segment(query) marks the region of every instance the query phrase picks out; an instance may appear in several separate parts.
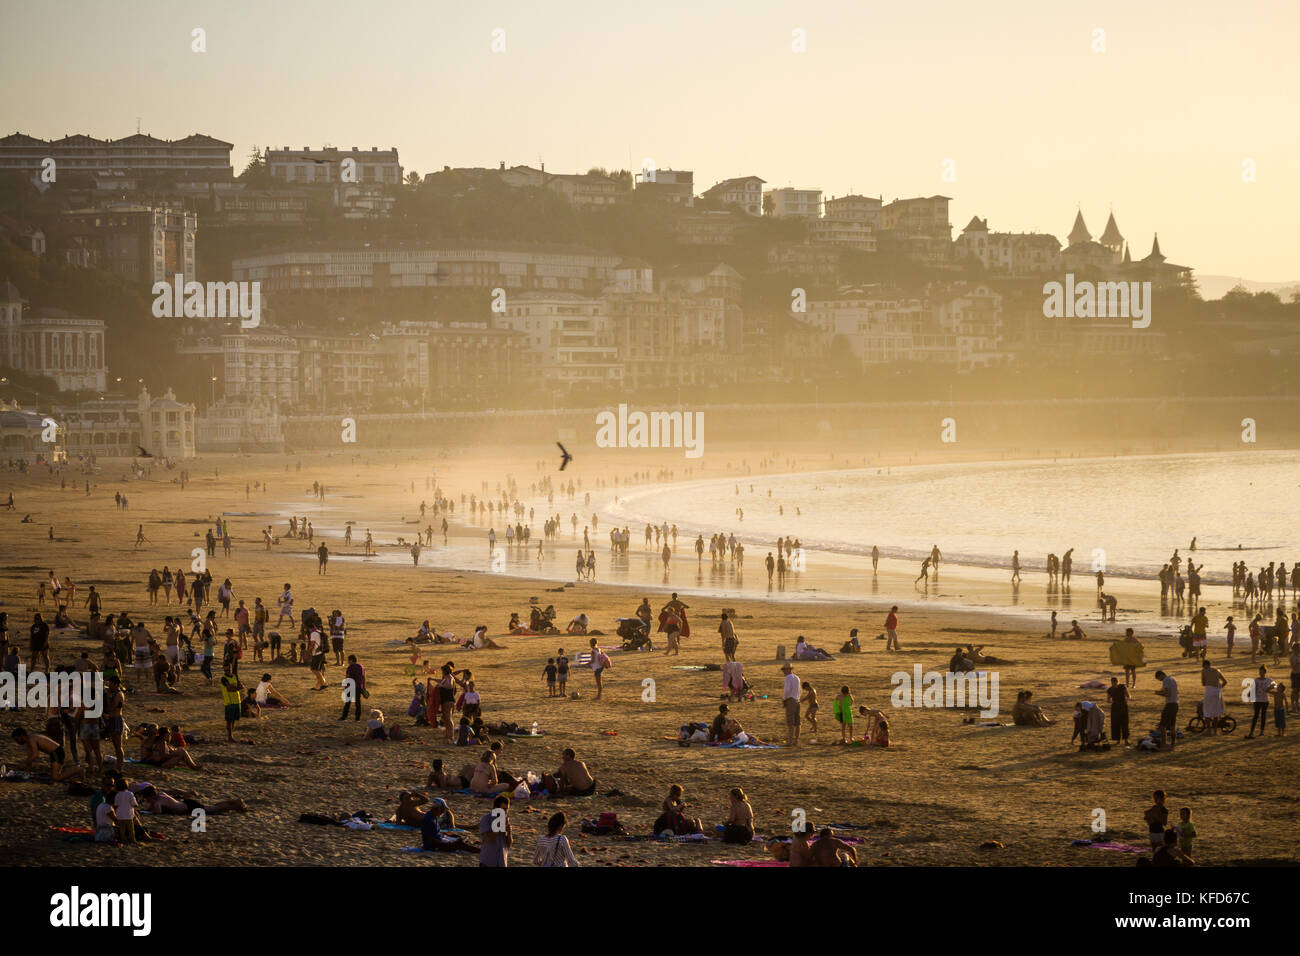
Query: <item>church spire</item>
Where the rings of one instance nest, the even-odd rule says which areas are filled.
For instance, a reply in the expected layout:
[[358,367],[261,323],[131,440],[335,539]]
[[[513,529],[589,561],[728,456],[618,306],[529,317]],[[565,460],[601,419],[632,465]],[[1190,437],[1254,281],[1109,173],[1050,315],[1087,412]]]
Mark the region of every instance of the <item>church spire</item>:
[[1068,237],[1069,245],[1074,245],[1091,240],[1091,235],[1086,227],[1080,210],[1076,214],[1076,218],[1072,229]]
[[1165,257],[1161,253],[1158,241],[1158,234],[1153,234],[1153,241],[1152,250],[1147,259],[1152,261],[1159,262],[1165,261]]
[[1099,241],[1104,245],[1117,248],[1123,242],[1123,237],[1118,228],[1112,211],[1109,217],[1104,231]]

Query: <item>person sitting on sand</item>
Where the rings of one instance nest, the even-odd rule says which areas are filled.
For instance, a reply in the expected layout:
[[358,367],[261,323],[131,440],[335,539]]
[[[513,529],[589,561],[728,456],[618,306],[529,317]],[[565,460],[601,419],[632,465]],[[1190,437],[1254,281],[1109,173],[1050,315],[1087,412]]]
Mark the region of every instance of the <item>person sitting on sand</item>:
[[809,833],[806,822],[802,827],[794,829],[787,853],[787,857],[791,867],[806,867],[816,865],[813,856],[812,847],[809,842]]
[[684,799],[684,790],[680,785],[672,784],[662,805],[662,813],[655,821],[652,832],[656,835],[667,833],[678,835],[694,834],[702,832],[702,825],[699,819],[686,817],[685,812],[687,805]]
[[1084,631],[1081,628],[1077,620],[1071,620],[1071,627],[1067,630],[1063,636],[1065,640],[1081,640],[1086,636]]
[[1022,691],[1017,693],[1017,699],[1012,711],[1014,725],[1046,727],[1055,722],[1047,716],[1040,706],[1032,703],[1032,691]]
[[729,814],[723,825],[722,843],[747,845],[752,841],[755,833],[755,821],[753,809],[742,788],[736,787],[729,791]]
[[959,647],[955,649],[954,654],[950,659],[948,667],[949,672],[956,673],[964,673],[974,670],[974,662],[965,656],[962,648]]
[[386,726],[385,717],[382,711],[378,709],[372,709],[364,731],[363,739],[370,740],[401,740],[403,735],[399,725]]
[[475,629],[474,636],[463,645],[468,649],[504,649],[504,646],[498,644],[487,636],[487,625],[480,625]]
[[140,809],[155,814],[191,815],[197,810],[201,810],[208,815],[213,815],[231,811],[246,813],[248,808],[244,800],[238,798],[218,801],[210,804],[204,804],[196,798],[186,797],[178,799],[152,785],[148,785],[138,792]]
[[420,809],[427,799],[424,794],[403,790],[399,794],[398,807],[392,822],[415,827],[421,826],[425,811]]
[[579,613],[569,624],[567,628],[567,633],[575,635],[587,635],[589,626],[589,619],[587,613]]
[[254,699],[261,708],[291,707],[291,703],[273,687],[271,681],[271,674],[264,673],[254,692]]
[[494,796],[512,789],[511,784],[500,782],[496,765],[496,754],[489,750],[484,753],[482,759],[474,768],[470,780],[469,787],[474,793],[489,796]]
[[11,734],[14,741],[27,749],[28,757],[18,768],[27,771],[31,770],[37,758],[42,754],[48,755],[50,762],[50,775],[55,782],[69,782],[84,780],[84,769],[76,766],[70,768],[66,767],[67,755],[62,744],[43,734],[32,734],[22,727],[16,727]]
[[455,828],[454,816],[444,800],[435,797],[429,810],[422,815],[419,825],[421,830],[421,846],[423,850],[433,852],[464,852],[479,853],[480,848],[477,843],[467,840],[462,836],[448,834],[442,831]]
[[177,748],[170,745],[164,730],[153,724],[143,724],[135,729],[134,733],[141,737],[140,762],[164,769],[169,769],[176,766],[184,766],[194,770],[201,770],[201,765],[194,760],[187,748]]
[[530,635],[536,632],[523,625],[520,616],[517,612],[513,612],[510,617],[507,627],[507,633],[514,635]]
[[543,779],[543,787],[553,794],[569,796],[588,796],[595,793],[597,783],[585,763],[577,759],[575,751],[571,748],[566,748],[563,752],[563,762],[557,770]]
[[719,704],[719,710],[711,724],[708,736],[708,742],[726,742],[732,739],[741,729],[740,723],[730,716],[728,704]]
[[812,866],[823,867],[857,866],[857,852],[853,846],[836,837],[829,826],[819,832],[817,841],[811,846]]
[[808,643],[802,634],[797,639],[793,657],[797,660],[826,661],[833,659],[829,653]]

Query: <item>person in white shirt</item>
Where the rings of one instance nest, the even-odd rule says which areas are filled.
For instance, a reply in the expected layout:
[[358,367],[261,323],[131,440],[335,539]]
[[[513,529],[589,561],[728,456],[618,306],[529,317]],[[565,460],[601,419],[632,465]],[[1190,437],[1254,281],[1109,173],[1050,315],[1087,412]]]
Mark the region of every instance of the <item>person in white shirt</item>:
[[137,842],[135,833],[137,798],[127,787],[120,777],[112,798],[114,812],[114,820],[118,833],[118,839],[125,844],[133,844]]
[[95,812],[95,819],[94,838],[95,842],[115,842],[117,838],[117,831],[115,826],[114,807],[111,801],[107,800],[97,806]]
[[280,609],[276,624],[277,628],[287,618],[292,624],[294,621],[294,597],[292,594],[290,584],[286,582],[283,592],[277,599],[277,603]]
[[802,683],[799,677],[793,673],[792,664],[788,662],[782,665],[782,671],[785,675],[783,688],[782,703],[785,710],[787,730],[787,741],[790,746],[797,746],[800,728],[800,699],[802,688]]
[[254,692],[254,697],[259,707],[275,707],[279,706],[288,707],[292,705],[272,686],[270,673],[264,673]]
[[1274,684],[1273,680],[1267,676],[1267,667],[1262,665],[1259,668],[1259,676],[1252,681],[1252,694],[1253,710],[1251,727],[1246,739],[1252,739],[1255,735],[1255,728],[1258,721],[1260,736],[1266,729],[1270,692]]
[[535,865],[545,867],[575,867],[579,865],[563,832],[567,822],[566,814],[562,811],[554,814],[548,822],[547,835],[539,837],[534,859]]

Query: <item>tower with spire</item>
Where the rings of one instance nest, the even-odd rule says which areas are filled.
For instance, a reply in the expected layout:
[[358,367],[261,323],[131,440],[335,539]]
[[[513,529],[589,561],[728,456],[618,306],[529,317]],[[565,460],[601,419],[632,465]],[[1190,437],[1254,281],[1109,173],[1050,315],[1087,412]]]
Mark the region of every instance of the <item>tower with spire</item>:
[[1118,228],[1112,211],[1109,216],[1105,229],[1099,240],[1100,244],[1112,252],[1114,262],[1118,264],[1123,261],[1125,245],[1123,237]]

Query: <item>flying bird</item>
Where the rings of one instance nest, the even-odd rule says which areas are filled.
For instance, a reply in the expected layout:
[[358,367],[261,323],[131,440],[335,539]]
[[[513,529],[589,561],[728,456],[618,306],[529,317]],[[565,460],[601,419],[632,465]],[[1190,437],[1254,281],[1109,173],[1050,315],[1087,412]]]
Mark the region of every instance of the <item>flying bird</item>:
[[151,453],[146,450],[143,446],[137,445],[139,452],[139,457],[150,458],[154,457]]
[[562,454],[562,462],[559,470],[563,471],[569,462],[573,460],[573,456],[569,453],[567,451],[563,445],[557,441],[556,443]]

